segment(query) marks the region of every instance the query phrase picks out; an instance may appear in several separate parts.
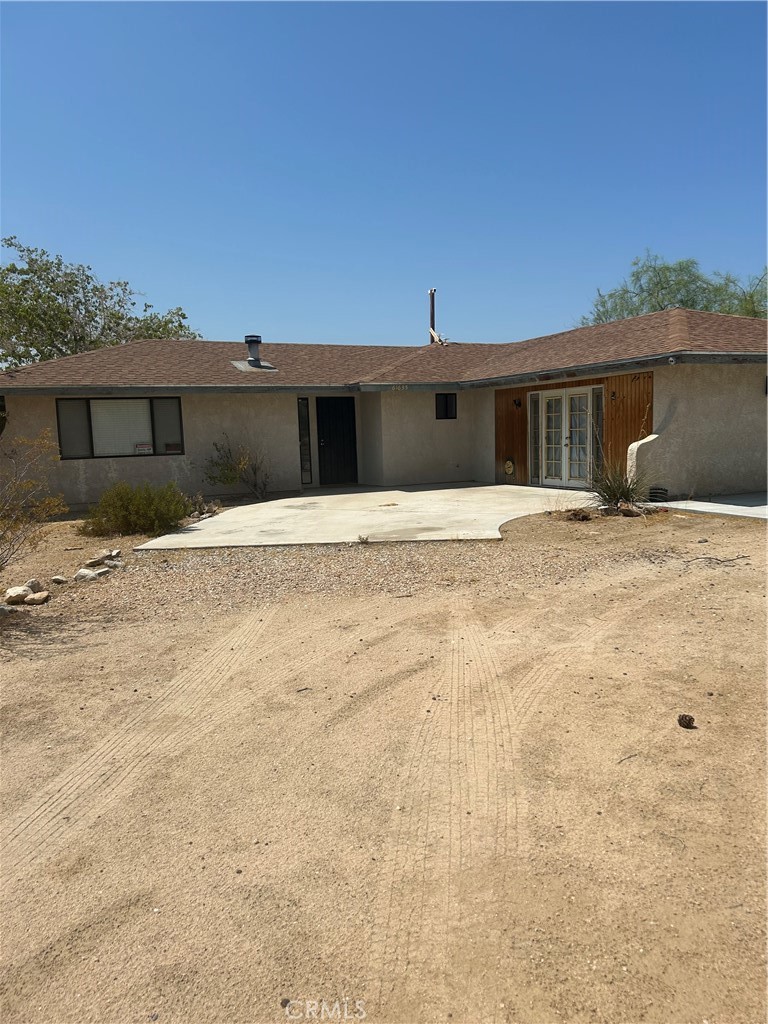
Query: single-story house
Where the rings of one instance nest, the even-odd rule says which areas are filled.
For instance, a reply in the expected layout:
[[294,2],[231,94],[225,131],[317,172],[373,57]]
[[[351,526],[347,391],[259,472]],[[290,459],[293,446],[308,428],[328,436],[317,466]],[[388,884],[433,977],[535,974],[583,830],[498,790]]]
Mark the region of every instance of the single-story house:
[[223,434],[259,453],[269,469],[271,491],[286,493],[320,487],[416,485],[466,481],[586,488],[593,463],[606,458],[641,471],[659,497],[682,497],[755,491],[766,487],[766,321],[705,312],[674,309],[514,343],[389,346],[265,344],[255,335],[240,343],[193,340],[141,340],[0,373],[0,399],[6,407],[6,434],[30,436],[50,427],[61,447],[52,482],[74,508],[92,503],[115,481],[175,482],[188,493],[213,491],[204,478],[204,463]]

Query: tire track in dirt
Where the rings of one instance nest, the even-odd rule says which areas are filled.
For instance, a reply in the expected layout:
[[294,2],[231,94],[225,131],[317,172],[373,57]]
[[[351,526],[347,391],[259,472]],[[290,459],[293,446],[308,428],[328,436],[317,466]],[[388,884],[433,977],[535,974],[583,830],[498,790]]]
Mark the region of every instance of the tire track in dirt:
[[275,696],[291,682],[302,680],[305,673],[311,672],[314,679],[319,664],[341,653],[352,644],[351,635],[372,645],[387,642],[394,626],[412,618],[406,614],[381,619],[367,626],[339,627],[336,634],[329,633],[325,622],[318,631],[318,643],[307,650],[298,650],[295,637],[303,635],[299,626],[291,630],[291,641],[281,642],[268,650],[259,651],[263,656],[256,664],[261,675],[269,675],[269,682],[265,684],[260,680],[260,686],[245,685],[232,690],[215,705],[205,716],[189,723],[187,728],[178,732],[167,752],[172,755],[211,732],[235,712],[242,713],[258,700]]
[[10,838],[28,826],[29,819],[44,811],[49,802],[55,800],[93,763],[106,756],[126,743],[133,743],[138,729],[163,713],[168,705],[173,705],[183,692],[189,702],[197,691],[205,687],[209,681],[206,669],[209,664],[217,665],[227,656],[227,652],[234,650],[233,641],[240,634],[228,634],[206,654],[205,661],[194,665],[179,674],[163,694],[149,705],[144,705],[143,709],[114,731],[100,744],[87,755],[85,759],[63,774],[56,781],[56,789],[30,815],[23,817],[16,827],[11,830]]
[[[464,622],[461,628],[473,677],[482,700],[482,713],[490,727],[486,732],[485,748],[490,755],[484,767],[488,794],[485,805],[472,810],[473,855],[469,864],[465,898],[457,902],[456,908],[460,914],[452,929],[454,936],[460,935],[468,923],[470,930],[484,930],[486,934],[498,919],[496,911],[501,895],[498,884],[499,876],[494,869],[499,865],[505,878],[508,863],[517,853],[520,840],[514,765],[509,738],[508,710],[498,684],[498,679],[484,647],[481,631],[472,621],[469,609],[462,609]],[[466,972],[458,995],[462,1012],[468,1017],[481,1013],[486,1020],[483,993],[487,986],[482,976],[487,967],[485,963],[470,959],[466,963]]]
[[[488,959],[478,962],[461,954],[469,935],[476,931],[485,950],[500,950],[514,866],[526,862],[532,848],[521,747],[527,726],[538,705],[566,674],[568,655],[586,654],[618,627],[611,612],[574,618],[523,673],[515,677],[516,665],[508,658],[508,640],[498,627],[482,627],[465,602],[453,606],[450,654],[444,670],[448,685],[448,703],[432,702],[437,711],[428,729],[423,720],[414,726],[406,769],[396,800],[405,811],[393,813],[390,840],[384,852],[380,901],[374,920],[370,964],[370,979],[379,985],[378,1016],[391,1021],[419,1014],[423,1005],[440,1005],[440,993],[448,995],[454,1018],[496,1021],[501,994],[488,972]],[[505,621],[537,631],[547,627],[553,612],[536,609]],[[659,599],[659,590],[631,595],[629,614]]]
[[[94,821],[126,786],[157,764],[159,759],[170,757],[214,730],[227,716],[242,710],[246,703],[274,694],[292,680],[350,645],[350,636],[319,631],[319,641],[308,650],[301,650],[299,638],[308,634],[298,625],[288,628],[277,643],[262,640],[262,635],[274,617],[274,609],[259,612],[220,640],[201,661],[183,671],[160,697],[115,731],[68,772],[56,780],[42,800],[38,796],[16,816],[0,849],[3,871],[18,872],[40,857],[52,854],[76,829]],[[270,675],[267,686],[236,686],[218,700],[215,694],[241,674],[246,660],[254,664],[260,675]],[[386,638],[395,623],[409,616],[403,614],[362,627],[353,625],[354,634],[374,643]]]
[[[50,801],[57,799],[88,766],[97,762],[123,743],[135,736],[138,729],[156,717],[184,691],[191,694],[197,686],[205,683],[204,672],[196,665],[181,672],[161,695],[149,705],[144,705],[142,710],[135,714],[125,723],[112,732],[80,762],[60,776],[55,783],[55,788],[47,798],[26,816],[22,812],[17,816],[18,820],[17,825],[11,829],[8,838],[12,838],[29,825],[31,819],[43,812]],[[210,660],[216,663],[229,651],[233,649],[230,633],[207,653],[203,669]]]
[[[446,711],[450,714],[456,702],[430,701],[431,707],[424,707],[413,739],[401,789],[408,799],[395,807],[391,820],[392,842],[386,850],[382,872],[389,882],[376,910],[377,918],[371,942],[371,957],[376,966],[371,979],[378,984],[378,1003],[380,1007],[389,1000],[399,976],[398,965],[409,960],[409,948],[420,961],[426,958],[424,944],[417,950],[432,893],[439,893],[443,886],[450,886],[451,866],[445,856],[452,848],[435,842],[448,817],[446,808],[433,805],[432,795],[436,769],[445,765],[452,729]],[[458,664],[452,646],[448,653],[452,691],[458,686]],[[418,879],[418,889],[412,898],[408,887],[412,879]],[[430,858],[430,846],[438,856]],[[430,889],[428,877],[435,883]]]
[[273,615],[272,610],[251,616],[247,622],[228,634],[198,663],[181,673],[164,696],[112,735],[54,784],[47,796],[19,815],[2,847],[3,870],[17,870],[38,857],[50,852],[56,841],[76,827],[93,820],[121,786],[151,760],[162,755],[170,740],[184,722],[192,716],[215,689],[232,677],[239,668]]
[[444,965],[467,917],[484,918],[475,890],[465,893],[466,879],[478,876],[498,858],[507,859],[516,844],[510,841],[509,786],[511,751],[506,735],[506,713],[496,677],[481,647],[479,630],[468,626],[464,608],[452,617],[465,620],[451,630],[451,642],[443,675],[447,677],[448,701],[431,701],[434,711],[429,728],[422,720],[416,729],[408,764],[400,789],[399,808],[393,817],[393,839],[385,852],[384,885],[375,919],[371,950],[371,974],[379,983],[379,1009],[418,1005],[421,996],[445,983]]

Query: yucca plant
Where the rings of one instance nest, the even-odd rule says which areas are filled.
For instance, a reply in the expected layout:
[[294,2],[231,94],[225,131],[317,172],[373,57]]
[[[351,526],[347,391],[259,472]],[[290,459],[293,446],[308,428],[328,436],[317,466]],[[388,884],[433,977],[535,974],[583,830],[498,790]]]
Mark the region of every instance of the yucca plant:
[[648,486],[641,474],[628,473],[625,463],[605,461],[599,466],[594,468],[589,481],[589,488],[595,495],[597,505],[618,508],[621,502],[633,506],[648,500]]

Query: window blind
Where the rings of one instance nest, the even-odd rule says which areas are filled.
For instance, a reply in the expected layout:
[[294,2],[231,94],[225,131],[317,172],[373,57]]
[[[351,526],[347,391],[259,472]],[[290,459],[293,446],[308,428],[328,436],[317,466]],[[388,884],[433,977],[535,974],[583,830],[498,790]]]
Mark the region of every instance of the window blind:
[[93,455],[98,456],[125,456],[139,454],[154,454],[150,408],[149,399],[107,399],[109,400],[91,400],[91,417],[93,436]]

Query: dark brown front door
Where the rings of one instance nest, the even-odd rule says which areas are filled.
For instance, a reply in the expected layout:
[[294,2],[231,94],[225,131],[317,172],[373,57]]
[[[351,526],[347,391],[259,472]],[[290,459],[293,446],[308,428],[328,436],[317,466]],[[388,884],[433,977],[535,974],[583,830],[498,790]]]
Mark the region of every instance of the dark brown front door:
[[319,481],[321,485],[332,486],[357,483],[357,468],[355,406],[354,397],[317,397],[316,402],[319,455]]

